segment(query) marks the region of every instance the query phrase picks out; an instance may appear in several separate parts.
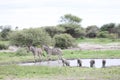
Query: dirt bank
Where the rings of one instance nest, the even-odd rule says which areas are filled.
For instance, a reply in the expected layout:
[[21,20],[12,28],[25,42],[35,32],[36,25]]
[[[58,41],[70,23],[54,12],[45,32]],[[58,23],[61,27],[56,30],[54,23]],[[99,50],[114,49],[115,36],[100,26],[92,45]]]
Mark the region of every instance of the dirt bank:
[[81,43],[83,44],[78,44],[79,47],[83,50],[109,50],[120,49],[120,43],[116,43],[104,44],[95,44],[85,43]]

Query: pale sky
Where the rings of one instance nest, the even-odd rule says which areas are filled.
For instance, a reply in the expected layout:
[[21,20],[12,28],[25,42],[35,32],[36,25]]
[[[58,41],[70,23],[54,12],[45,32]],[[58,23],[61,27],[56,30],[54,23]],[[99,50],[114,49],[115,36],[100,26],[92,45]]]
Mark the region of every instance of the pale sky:
[[81,27],[86,27],[90,25],[96,25],[99,27],[103,25],[104,24],[113,22],[114,23],[120,23],[120,0],[0,0],[0,25],[11,25],[14,29],[16,25],[17,26],[20,28],[38,27],[45,26],[54,26],[60,23],[59,21],[61,16],[65,15],[63,14],[68,14],[70,13],[79,17],[82,19],[81,25],[83,26]]

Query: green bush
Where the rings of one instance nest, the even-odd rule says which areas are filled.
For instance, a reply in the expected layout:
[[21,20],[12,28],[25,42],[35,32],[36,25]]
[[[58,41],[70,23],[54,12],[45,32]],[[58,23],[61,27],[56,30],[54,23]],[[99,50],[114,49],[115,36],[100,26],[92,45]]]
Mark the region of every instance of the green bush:
[[107,37],[113,40],[113,41],[119,37],[117,36],[119,35],[113,33],[109,34],[109,37]]
[[92,26],[88,26],[86,29],[86,36],[90,38],[94,38],[97,37],[98,31],[99,33],[99,28],[95,25],[90,25]]
[[27,49],[25,48],[20,48],[16,51],[16,55],[19,56],[24,56],[28,55]]
[[10,40],[11,44],[23,46],[24,44],[25,46],[28,45],[26,46],[31,45],[35,45],[36,46],[44,44],[51,44],[51,40],[52,40],[48,33],[43,29],[41,28],[29,28],[31,29],[27,29],[19,31],[15,31],[10,34]]
[[8,49],[9,45],[8,45],[1,43],[0,44],[0,50],[4,49]]
[[53,39],[54,35],[63,33],[65,31],[64,28],[57,26],[48,26],[44,28],[46,29],[45,30]]
[[98,33],[97,36],[97,37],[102,38],[108,38],[109,34],[108,31],[102,31]]
[[55,47],[59,47],[63,49],[73,46],[74,46],[75,39],[70,35],[68,34],[62,34],[58,35],[55,35],[54,39],[55,41]]

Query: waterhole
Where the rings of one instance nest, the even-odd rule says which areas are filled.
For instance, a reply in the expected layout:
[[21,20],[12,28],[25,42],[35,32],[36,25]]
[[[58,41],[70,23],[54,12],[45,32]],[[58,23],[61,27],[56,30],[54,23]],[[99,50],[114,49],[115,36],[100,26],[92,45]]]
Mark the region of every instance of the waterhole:
[[[62,68],[63,65],[61,60],[58,61],[58,60],[54,61],[49,61],[49,64],[48,61],[41,62],[33,63],[21,63],[18,65],[25,66],[34,66],[32,65],[37,66],[61,66]],[[115,66],[120,66],[120,59],[105,59],[106,61],[106,67]],[[90,67],[90,60],[93,60],[91,59],[81,59],[82,63],[82,67]],[[101,68],[102,66],[102,60],[104,59],[92,59],[95,60],[95,67],[97,68]],[[75,60],[67,60],[70,62],[70,66],[75,67],[77,67],[78,66],[77,61],[77,59],[73,59]]]

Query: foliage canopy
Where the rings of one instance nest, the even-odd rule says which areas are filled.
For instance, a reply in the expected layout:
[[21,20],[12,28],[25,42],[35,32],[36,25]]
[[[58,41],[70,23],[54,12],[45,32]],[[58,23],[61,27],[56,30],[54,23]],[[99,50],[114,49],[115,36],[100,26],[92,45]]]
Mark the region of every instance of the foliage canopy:
[[67,34],[61,34],[59,35],[55,35],[54,40],[55,38],[55,46],[58,47],[59,47],[63,49],[70,47],[74,45],[75,40],[71,35]]
[[46,33],[44,29],[39,28],[35,28],[33,29],[32,27],[31,29],[27,29],[20,31],[15,31],[10,34],[10,39],[12,44],[19,45],[26,45],[24,46],[32,45],[39,46],[37,45],[47,44],[51,44],[51,40],[52,40],[50,36]]

